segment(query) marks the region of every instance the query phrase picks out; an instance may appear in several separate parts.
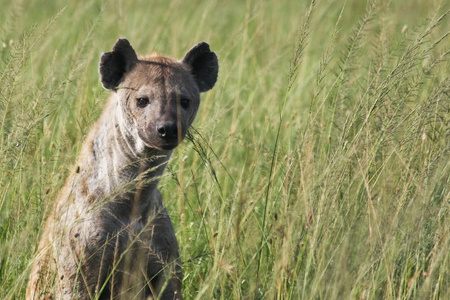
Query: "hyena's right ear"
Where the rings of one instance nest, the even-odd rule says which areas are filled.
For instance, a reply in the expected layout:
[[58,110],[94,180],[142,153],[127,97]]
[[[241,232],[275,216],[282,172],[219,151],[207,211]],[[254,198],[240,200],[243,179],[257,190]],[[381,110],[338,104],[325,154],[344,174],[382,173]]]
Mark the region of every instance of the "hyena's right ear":
[[135,65],[138,60],[137,56],[134,50],[127,39],[119,39],[114,46],[112,52],[102,53],[99,66],[99,72],[101,76],[101,81],[105,89],[114,89],[118,86],[122,79],[125,73],[129,71]]

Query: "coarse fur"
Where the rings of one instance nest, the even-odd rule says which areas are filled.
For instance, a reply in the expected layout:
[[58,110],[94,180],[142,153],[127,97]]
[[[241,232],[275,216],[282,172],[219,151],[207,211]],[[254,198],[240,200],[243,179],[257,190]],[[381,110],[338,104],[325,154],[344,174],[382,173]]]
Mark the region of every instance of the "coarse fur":
[[178,246],[174,231],[157,185],[173,150],[183,139],[197,112],[200,100],[199,93],[211,89],[216,82],[218,71],[218,62],[216,54],[210,51],[208,44],[200,43],[189,50],[181,61],[155,54],[139,59],[127,39],[119,39],[111,52],[102,53],[99,70],[103,86],[114,91],[104,109],[103,114],[91,130],[82,147],[80,156],[57,200],[54,210],[47,220],[32,269],[26,295],[26,299],[145,299],[149,297],[161,299],[181,299],[181,266]]

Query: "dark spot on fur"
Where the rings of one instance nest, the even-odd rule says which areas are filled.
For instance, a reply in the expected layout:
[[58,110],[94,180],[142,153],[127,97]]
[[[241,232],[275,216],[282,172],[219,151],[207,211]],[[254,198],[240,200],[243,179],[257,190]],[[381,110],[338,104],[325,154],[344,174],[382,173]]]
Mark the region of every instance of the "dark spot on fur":
[[92,193],[90,194],[89,195],[87,199],[89,204],[92,204],[94,202],[95,198],[95,197]]
[[76,238],[78,238],[80,235],[81,234],[77,233],[73,236]]
[[44,297],[43,299],[46,300],[53,300],[53,296],[51,294],[47,293]]
[[81,194],[82,196],[86,196],[88,192],[87,178],[85,177],[83,177],[81,181]]
[[64,279],[64,275],[63,274],[60,278],[60,280],[63,280]]

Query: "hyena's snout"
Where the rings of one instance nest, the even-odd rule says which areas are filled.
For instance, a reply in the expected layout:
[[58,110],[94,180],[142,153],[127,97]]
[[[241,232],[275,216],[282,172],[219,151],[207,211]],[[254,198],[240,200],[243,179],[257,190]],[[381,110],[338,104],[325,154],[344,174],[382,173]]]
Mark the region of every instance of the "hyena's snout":
[[181,134],[183,130],[179,130],[181,126],[178,124],[174,122],[167,122],[165,123],[161,123],[156,125],[156,127],[157,135],[161,138],[165,140],[178,140],[182,138]]
[[181,123],[174,120],[161,120],[154,125],[154,134],[158,140],[157,143],[162,150],[170,150],[174,148],[180,144],[184,138],[185,134],[186,134],[186,130]]

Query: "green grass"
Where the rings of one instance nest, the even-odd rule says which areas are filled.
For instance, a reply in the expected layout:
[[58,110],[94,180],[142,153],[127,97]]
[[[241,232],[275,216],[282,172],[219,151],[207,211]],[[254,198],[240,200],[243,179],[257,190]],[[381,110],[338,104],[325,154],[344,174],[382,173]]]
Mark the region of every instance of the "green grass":
[[37,1],[1,0],[0,17],[0,298],[23,299],[30,266],[45,218],[76,157],[83,139],[99,115],[108,96],[99,83],[97,67],[101,52],[109,51],[118,37],[127,37],[139,55],[154,51],[181,58],[190,47],[204,39],[219,56],[219,79],[214,89],[203,96],[200,110],[189,138],[175,151],[160,188],[174,223],[184,262],[183,293],[186,299],[450,299],[450,293],[450,156],[449,1],[345,1],[157,1]]

